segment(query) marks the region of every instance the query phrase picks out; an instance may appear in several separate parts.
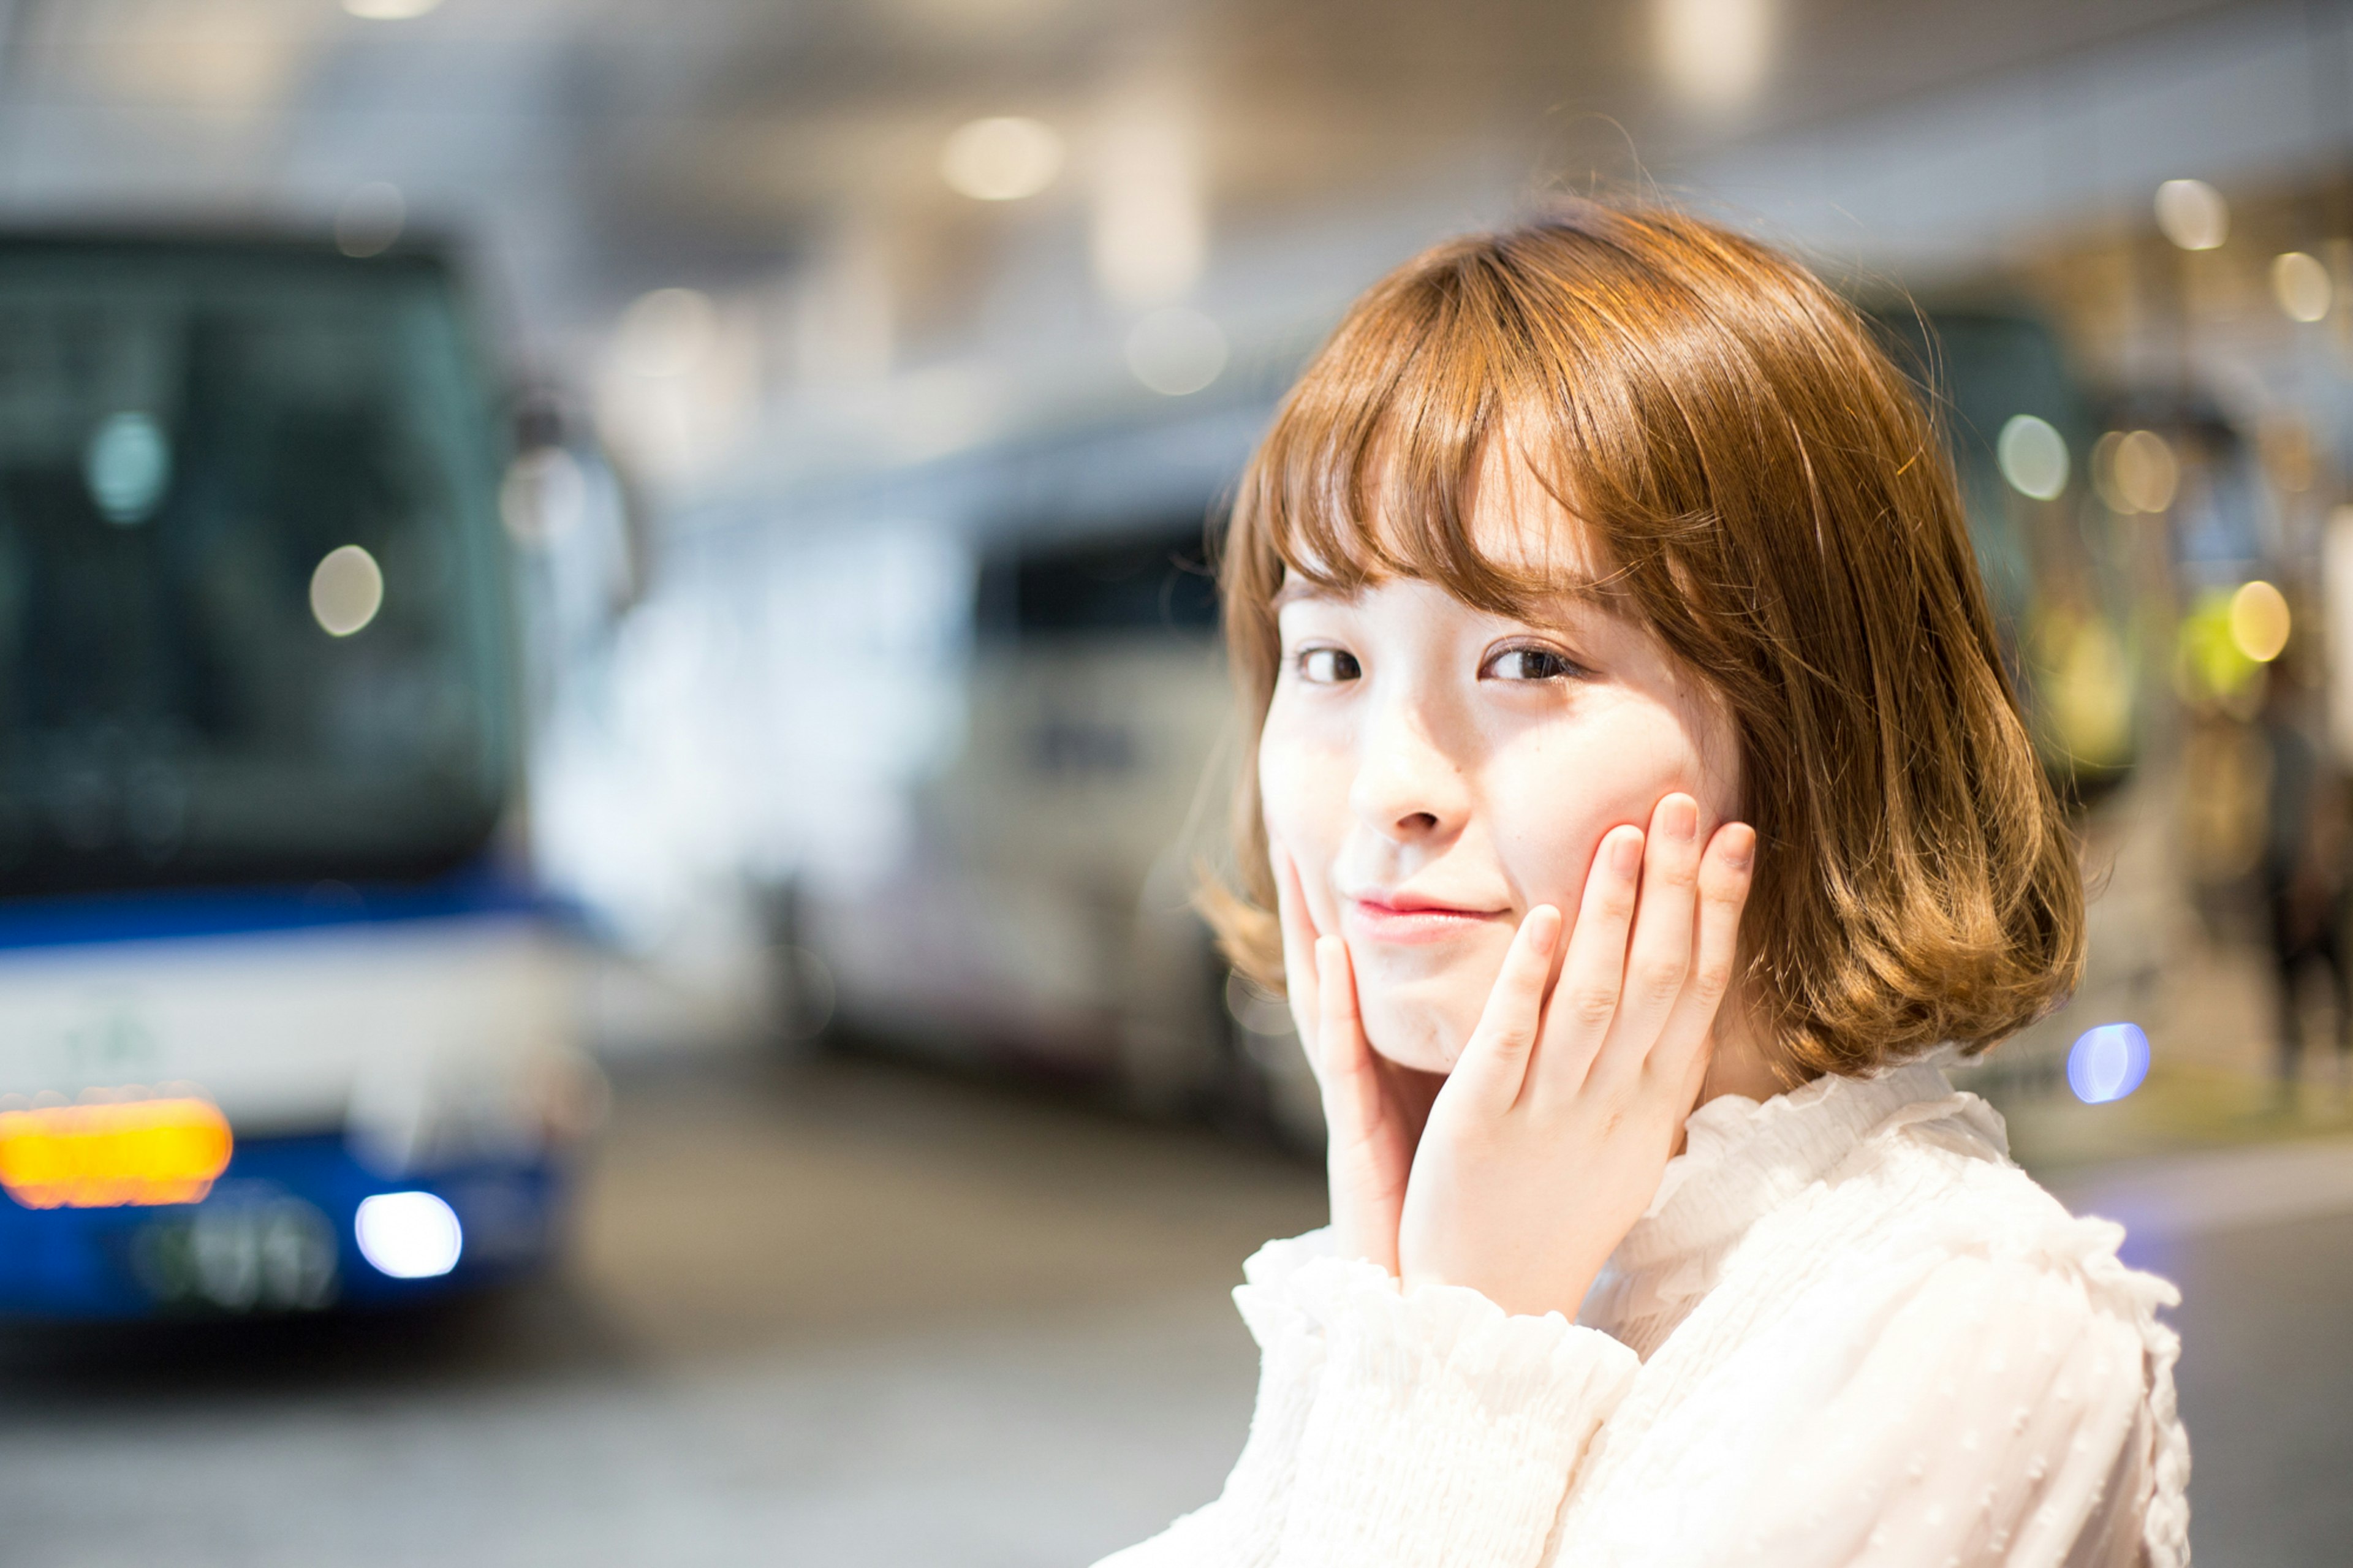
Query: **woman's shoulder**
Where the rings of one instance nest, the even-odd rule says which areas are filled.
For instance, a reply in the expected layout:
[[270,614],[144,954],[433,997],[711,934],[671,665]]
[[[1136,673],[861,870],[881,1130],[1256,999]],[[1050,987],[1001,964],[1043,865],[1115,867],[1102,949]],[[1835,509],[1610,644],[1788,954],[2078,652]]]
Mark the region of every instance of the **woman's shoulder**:
[[2178,1337],[2157,1315],[2180,1300],[2174,1285],[2124,1261],[2125,1227],[2109,1218],[2075,1215],[2009,1156],[2001,1117],[1977,1095],[1955,1092],[1909,1104],[1860,1137],[1847,1155],[1793,1201],[1781,1205],[1746,1237],[1721,1275],[1722,1334],[1737,1342],[1778,1321],[1846,1322],[1860,1334],[1898,1311],[1948,1320],[1994,1342],[2021,1336],[2036,1342],[2078,1331],[2126,1353],[2116,1370],[2165,1408],[2158,1419],[2171,1421],[2170,1370],[2179,1352]]
[[1807,1194],[1767,1219],[1749,1238],[1758,1251],[1815,1260],[1808,1272],[1918,1274],[1947,1259],[1977,1259],[2002,1269],[2059,1275],[2080,1283],[2091,1308],[2138,1321],[2179,1299],[2172,1286],[2122,1261],[2123,1226],[2106,1218],[2075,1215],[2009,1156],[2002,1119],[1974,1093],[1956,1092],[1909,1106],[1859,1139],[1852,1151]]

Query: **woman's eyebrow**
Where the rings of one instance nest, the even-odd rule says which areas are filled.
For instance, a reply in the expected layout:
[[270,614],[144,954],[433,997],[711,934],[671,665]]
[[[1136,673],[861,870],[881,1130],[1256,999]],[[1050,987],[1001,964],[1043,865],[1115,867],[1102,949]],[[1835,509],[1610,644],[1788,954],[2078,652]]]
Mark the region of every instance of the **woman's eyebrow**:
[[[1579,570],[1553,574],[1542,588],[1530,595],[1528,602],[1533,607],[1546,605],[1588,606],[1617,616],[1628,614],[1624,592],[1610,580]],[[1303,576],[1288,577],[1268,601],[1270,609],[1277,612],[1292,603],[1314,602],[1345,605],[1360,599],[1364,588],[1345,589]]]

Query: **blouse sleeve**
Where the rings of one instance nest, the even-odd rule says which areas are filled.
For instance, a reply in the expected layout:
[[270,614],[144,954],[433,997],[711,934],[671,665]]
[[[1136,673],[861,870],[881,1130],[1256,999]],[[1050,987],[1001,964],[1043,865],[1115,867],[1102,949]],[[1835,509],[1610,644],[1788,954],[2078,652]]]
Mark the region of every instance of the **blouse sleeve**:
[[1312,1405],[1302,1433],[1275,1562],[1279,1568],[1351,1568],[1456,1563],[1485,1568],[1534,1568],[1589,1441],[1626,1394],[1641,1364],[1634,1352],[1605,1333],[1571,1323],[1559,1314],[1512,1317],[1473,1289],[1441,1286],[1406,1287],[1375,1266],[1330,1258],[1298,1273],[1291,1296],[1322,1333],[1326,1348]]
[[2187,1447],[2173,1411],[2171,1369],[2179,1343],[2153,1313],[2178,1298],[2165,1282],[2126,1270],[2113,1257],[2118,1228],[2101,1221],[2066,1221],[2030,1252],[1934,1256],[1901,1277],[1824,1283],[1681,1397],[1623,1451],[1599,1454],[1564,1510],[1546,1560],[1563,1568],[1639,1563],[1662,1568],[1735,1563],[1777,1568],[1945,1563],[2174,1568],[2186,1563]]

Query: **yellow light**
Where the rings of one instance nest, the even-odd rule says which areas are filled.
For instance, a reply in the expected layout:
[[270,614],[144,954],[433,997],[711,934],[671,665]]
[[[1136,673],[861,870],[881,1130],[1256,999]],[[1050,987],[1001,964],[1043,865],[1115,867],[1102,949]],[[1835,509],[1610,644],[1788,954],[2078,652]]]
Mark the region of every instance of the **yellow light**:
[[2115,447],[2111,464],[2115,488],[2132,510],[2155,514],[2168,510],[2174,499],[2179,479],[2179,463],[2169,446],[2156,432],[2142,430],[2129,433]]
[[947,184],[960,194],[984,201],[1016,201],[1044,190],[1060,173],[1064,156],[1061,139],[1050,127],[1032,119],[1008,116],[978,120],[962,126],[948,138],[942,153],[941,173]]
[[2327,315],[2332,299],[2332,284],[2327,267],[2308,253],[2295,251],[2279,254],[2272,264],[2271,279],[2275,300],[2284,314],[2300,322],[2318,322]]
[[2267,663],[2278,658],[2287,643],[2291,627],[2290,609],[2281,590],[2266,581],[2257,580],[2243,584],[2233,595],[2230,603],[2229,626],[2232,641],[2241,653],[2258,663]]
[[0,1111],[0,1184],[19,1205],[33,1209],[103,1207],[193,1203],[201,1200],[227,1164],[234,1143],[229,1125],[218,1108],[203,1099],[179,1098]]
[[1738,108],[1755,98],[1772,64],[1774,23],[1772,0],[1653,0],[1654,37],[1659,67],[1677,95],[1696,108],[1720,111]]
[[2173,179],[2161,184],[2155,198],[2155,216],[2164,237],[2181,249],[2196,251],[2218,248],[2227,241],[2230,226],[2228,205],[2213,185],[2193,179]]

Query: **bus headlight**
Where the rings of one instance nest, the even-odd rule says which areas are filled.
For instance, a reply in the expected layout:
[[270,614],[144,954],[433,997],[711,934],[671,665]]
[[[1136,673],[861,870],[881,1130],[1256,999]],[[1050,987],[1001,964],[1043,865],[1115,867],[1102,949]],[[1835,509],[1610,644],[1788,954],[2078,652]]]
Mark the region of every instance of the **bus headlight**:
[[422,1191],[404,1191],[370,1196],[359,1204],[354,1221],[355,1238],[363,1258],[378,1271],[394,1279],[417,1279],[443,1276],[453,1270],[463,1250],[463,1231],[455,1211],[439,1196]]

